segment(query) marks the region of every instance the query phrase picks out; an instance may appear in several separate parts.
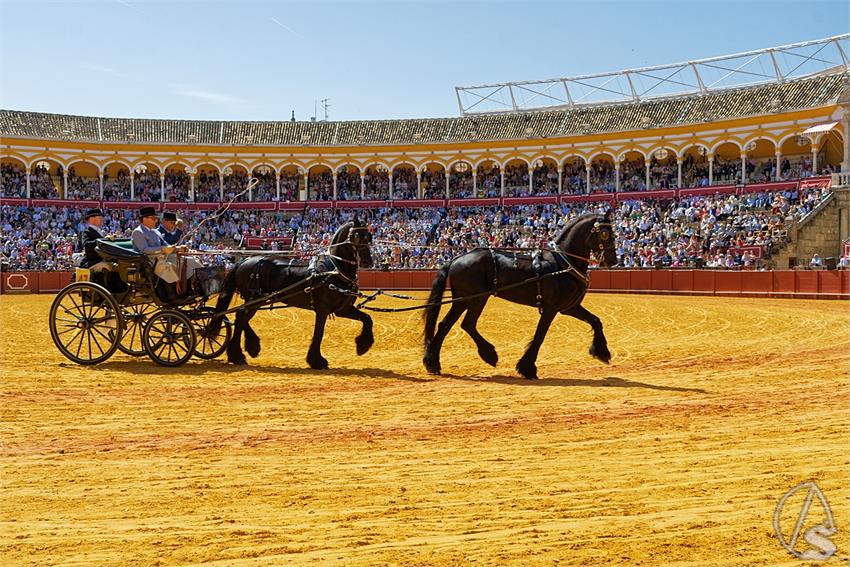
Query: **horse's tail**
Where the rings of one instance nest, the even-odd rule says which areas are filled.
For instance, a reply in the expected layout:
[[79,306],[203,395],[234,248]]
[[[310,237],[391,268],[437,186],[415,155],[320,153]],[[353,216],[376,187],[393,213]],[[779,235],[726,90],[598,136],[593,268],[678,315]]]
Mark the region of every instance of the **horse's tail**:
[[433,283],[431,291],[428,298],[428,307],[423,310],[423,318],[425,322],[424,335],[424,344],[427,346],[434,337],[438,315],[440,311],[441,303],[446,286],[451,263],[447,261],[437,273]]
[[[238,263],[231,269],[223,281],[216,305],[215,312],[219,314],[227,310],[229,307],[237,287],[237,272],[242,263]],[[224,316],[215,316],[210,323],[210,330],[214,333],[218,331],[222,323]]]

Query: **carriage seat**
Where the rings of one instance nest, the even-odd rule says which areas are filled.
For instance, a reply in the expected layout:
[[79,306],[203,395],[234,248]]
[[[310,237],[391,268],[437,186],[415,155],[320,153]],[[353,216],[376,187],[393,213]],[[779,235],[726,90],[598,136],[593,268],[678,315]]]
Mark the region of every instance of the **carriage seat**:
[[135,250],[130,239],[115,240],[99,239],[97,242],[96,250],[106,261],[137,265],[146,259],[145,255]]

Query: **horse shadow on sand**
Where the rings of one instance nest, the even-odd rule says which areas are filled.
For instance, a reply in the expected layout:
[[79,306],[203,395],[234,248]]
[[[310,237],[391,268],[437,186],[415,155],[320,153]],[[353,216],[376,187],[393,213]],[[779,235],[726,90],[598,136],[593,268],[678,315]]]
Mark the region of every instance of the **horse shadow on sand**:
[[535,380],[529,380],[518,376],[498,375],[486,377],[464,376],[442,373],[441,377],[455,380],[532,387],[588,387],[607,388],[611,387],[624,388],[640,388],[663,391],[708,394],[706,390],[699,388],[690,388],[660,385],[624,379],[616,376],[609,376],[601,379],[579,378],[543,378]]
[[348,377],[359,377],[382,378],[425,383],[432,382],[433,379],[407,375],[385,369],[375,368],[333,368],[321,370],[312,369],[306,366],[302,367],[271,366],[254,364],[248,365],[237,365],[229,364],[223,361],[207,361],[196,364],[187,364],[177,367],[166,367],[154,364],[149,359],[145,358],[137,361],[119,360],[111,360],[92,367],[93,370],[102,370],[128,372],[137,375],[148,375],[201,376],[214,373],[227,374],[259,374],[267,376],[279,374],[298,375],[314,375]]
[[444,373],[437,377],[424,377],[406,374],[380,368],[332,368],[324,370],[315,370],[308,367],[294,367],[259,365],[253,364],[246,366],[229,364],[222,361],[208,361],[201,363],[170,367],[159,366],[145,358],[137,360],[110,360],[92,367],[96,371],[116,371],[127,372],[137,375],[148,375],[201,376],[212,373],[233,374],[259,374],[264,375],[287,374],[301,376],[318,374],[334,377],[362,377],[392,379],[416,383],[429,383],[443,379],[512,386],[531,387],[583,387],[606,388],[637,388],[673,392],[708,394],[705,389],[661,385],[625,379],[613,375],[601,379],[581,378],[565,378],[555,377],[530,380],[514,375],[475,376]]

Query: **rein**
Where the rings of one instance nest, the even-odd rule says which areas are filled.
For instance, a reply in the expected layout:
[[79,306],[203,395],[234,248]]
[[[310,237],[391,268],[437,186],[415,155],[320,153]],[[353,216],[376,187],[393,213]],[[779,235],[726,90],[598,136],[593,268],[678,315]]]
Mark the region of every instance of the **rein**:
[[259,184],[259,179],[252,177],[248,182],[245,189],[233,196],[224,206],[219,208],[214,214],[202,220],[197,226],[183,234],[177,244],[178,247],[187,237],[198,232],[203,224],[211,220],[218,218],[223,215],[238,198],[246,194],[254,187]]

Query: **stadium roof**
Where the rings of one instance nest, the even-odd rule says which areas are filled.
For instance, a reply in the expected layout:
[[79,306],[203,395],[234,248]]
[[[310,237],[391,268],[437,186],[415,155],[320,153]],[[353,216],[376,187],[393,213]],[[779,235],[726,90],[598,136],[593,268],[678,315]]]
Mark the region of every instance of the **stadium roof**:
[[822,73],[831,70],[850,71],[850,33],[827,38],[723,56],[650,67],[638,68],[615,72],[544,80],[515,82],[455,88],[460,111],[462,115],[542,109],[572,108],[617,102],[634,102],[692,94],[705,94],[727,89],[774,82],[781,83]]
[[578,107],[565,109],[467,116],[451,118],[330,122],[252,121],[205,121],[92,117],[5,110],[0,110],[0,136],[5,138],[51,139],[82,142],[186,145],[265,146],[325,146],[408,145],[423,143],[455,143],[561,137],[700,123],[833,105],[848,86],[848,73],[841,68],[807,78],[663,99]]

